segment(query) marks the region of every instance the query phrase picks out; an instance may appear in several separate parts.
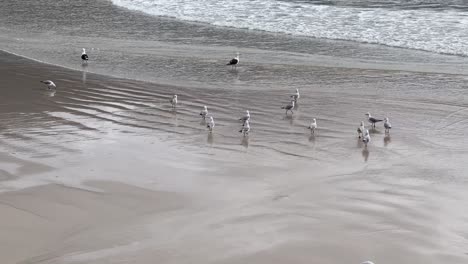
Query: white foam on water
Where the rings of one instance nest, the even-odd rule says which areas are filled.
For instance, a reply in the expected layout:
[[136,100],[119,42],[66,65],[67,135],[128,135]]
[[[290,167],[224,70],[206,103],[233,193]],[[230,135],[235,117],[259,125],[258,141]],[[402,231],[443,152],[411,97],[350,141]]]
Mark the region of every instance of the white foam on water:
[[403,48],[422,50],[445,54],[468,56],[468,36],[466,29],[468,25],[468,14],[464,11],[452,9],[403,9],[371,8],[317,5],[306,2],[288,2],[273,0],[241,0],[237,1],[215,0],[199,0],[195,1],[177,0],[112,0],[113,4],[132,10],[140,11],[151,15],[169,17],[185,21],[200,22],[218,26],[256,30],[310,37],[371,43]]

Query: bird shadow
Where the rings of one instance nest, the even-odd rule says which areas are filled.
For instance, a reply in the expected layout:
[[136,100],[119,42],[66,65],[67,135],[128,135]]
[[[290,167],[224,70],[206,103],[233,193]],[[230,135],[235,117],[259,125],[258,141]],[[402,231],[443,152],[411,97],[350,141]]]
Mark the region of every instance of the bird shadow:
[[246,148],[250,147],[249,146],[249,138],[248,134],[244,136],[243,137],[240,144]]
[[369,153],[370,154],[368,149],[366,145],[362,151],[362,157],[363,157],[365,162],[367,162],[369,157]]
[[391,138],[389,134],[386,134],[386,135],[383,140],[384,142],[384,146],[387,147],[389,143],[390,145],[391,141]]

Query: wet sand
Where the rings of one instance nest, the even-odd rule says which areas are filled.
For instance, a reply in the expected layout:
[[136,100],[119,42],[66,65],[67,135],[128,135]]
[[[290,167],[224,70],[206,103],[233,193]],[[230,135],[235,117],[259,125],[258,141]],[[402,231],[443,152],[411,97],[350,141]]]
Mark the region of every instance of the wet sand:
[[[401,263],[465,263],[468,259],[466,195],[467,142],[464,136],[468,119],[464,84],[465,76],[314,67],[308,68],[321,82],[301,90],[302,97],[294,118],[286,117],[280,107],[287,99],[291,89],[256,90],[169,86],[119,79],[60,68],[1,53],[0,147],[0,255],[4,263],[270,263],[358,263],[370,259],[378,264]],[[377,116],[390,115],[394,130],[386,137],[381,126],[372,132],[372,141],[367,151],[358,140],[355,130],[368,110]],[[244,139],[237,131],[240,125],[237,119],[247,107],[252,111],[252,134]],[[206,103],[217,121],[215,132],[209,135],[197,114]],[[318,134],[312,137],[305,127],[314,116],[318,119]],[[55,93],[47,90],[38,80],[54,79],[58,87]],[[174,93],[179,94],[180,106],[173,112],[167,99]],[[354,81],[343,83],[348,77],[352,72]]]

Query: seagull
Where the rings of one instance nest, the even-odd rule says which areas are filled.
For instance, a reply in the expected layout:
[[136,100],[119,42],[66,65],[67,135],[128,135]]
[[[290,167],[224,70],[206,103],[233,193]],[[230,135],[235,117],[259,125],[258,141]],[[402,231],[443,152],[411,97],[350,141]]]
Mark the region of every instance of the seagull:
[[290,96],[293,100],[297,103],[297,102],[300,97],[299,89],[296,89],[296,93]]
[[374,128],[375,128],[375,123],[383,121],[382,119],[377,119],[372,117],[370,113],[369,112],[365,115],[368,116],[368,122],[371,123]]
[[359,139],[360,137],[361,139],[361,135],[362,137],[365,130],[364,122],[362,120],[360,124],[360,125],[357,129]]
[[312,122],[308,128],[309,129],[310,129],[312,134],[315,134],[315,130],[317,127],[317,123],[315,117]]
[[42,81],[39,82],[46,84],[48,87],[48,89],[54,88],[55,90],[56,86],[55,83],[53,81],[49,80],[46,80]]
[[207,122],[207,128],[208,128],[210,132],[210,134],[215,126],[215,123],[213,118],[214,117],[210,116],[210,121]]
[[390,121],[389,123],[389,118],[386,117],[384,120],[384,123],[385,133],[389,133],[389,132],[392,127]]
[[240,61],[239,57],[239,53],[237,51],[237,55],[233,58],[231,59],[227,65],[231,65],[232,68],[235,68],[233,67],[237,68],[237,64],[238,65]]
[[81,49],[83,50],[82,53],[81,58],[83,63],[84,62],[88,61],[88,54],[87,56],[85,48]]
[[204,106],[204,108],[200,113],[200,117],[201,115],[203,119],[205,119],[208,113],[208,111],[207,106]]
[[243,127],[239,131],[241,134],[242,132],[245,138],[246,134],[248,134],[250,130],[249,120],[245,120]]
[[364,134],[362,140],[362,141],[365,145],[367,148],[367,145],[370,141],[371,140],[369,132],[367,129],[365,129]]
[[171,103],[173,108],[175,108],[177,104],[177,95],[173,95],[172,99],[170,99],[170,103]]
[[246,110],[246,115],[240,118],[239,120],[243,121],[244,125],[246,125],[244,124],[248,121],[250,121],[250,115],[249,110]]
[[294,109],[295,101],[293,101],[295,100],[291,101],[291,103],[285,106],[281,107],[281,109],[285,109],[286,111],[286,116],[288,112],[288,111],[292,111],[291,112],[293,115],[293,110],[291,109]]

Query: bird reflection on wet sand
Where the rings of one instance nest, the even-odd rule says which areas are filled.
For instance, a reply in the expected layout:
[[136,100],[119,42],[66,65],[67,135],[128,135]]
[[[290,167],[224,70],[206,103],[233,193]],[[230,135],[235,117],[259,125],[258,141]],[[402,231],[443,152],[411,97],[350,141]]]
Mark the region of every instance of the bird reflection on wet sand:
[[369,152],[368,148],[364,148],[362,151],[362,155],[364,159],[365,162],[367,162],[369,157]]
[[388,134],[384,137],[383,142],[384,140],[384,146],[387,147],[390,142],[391,144],[391,138],[389,134]]

